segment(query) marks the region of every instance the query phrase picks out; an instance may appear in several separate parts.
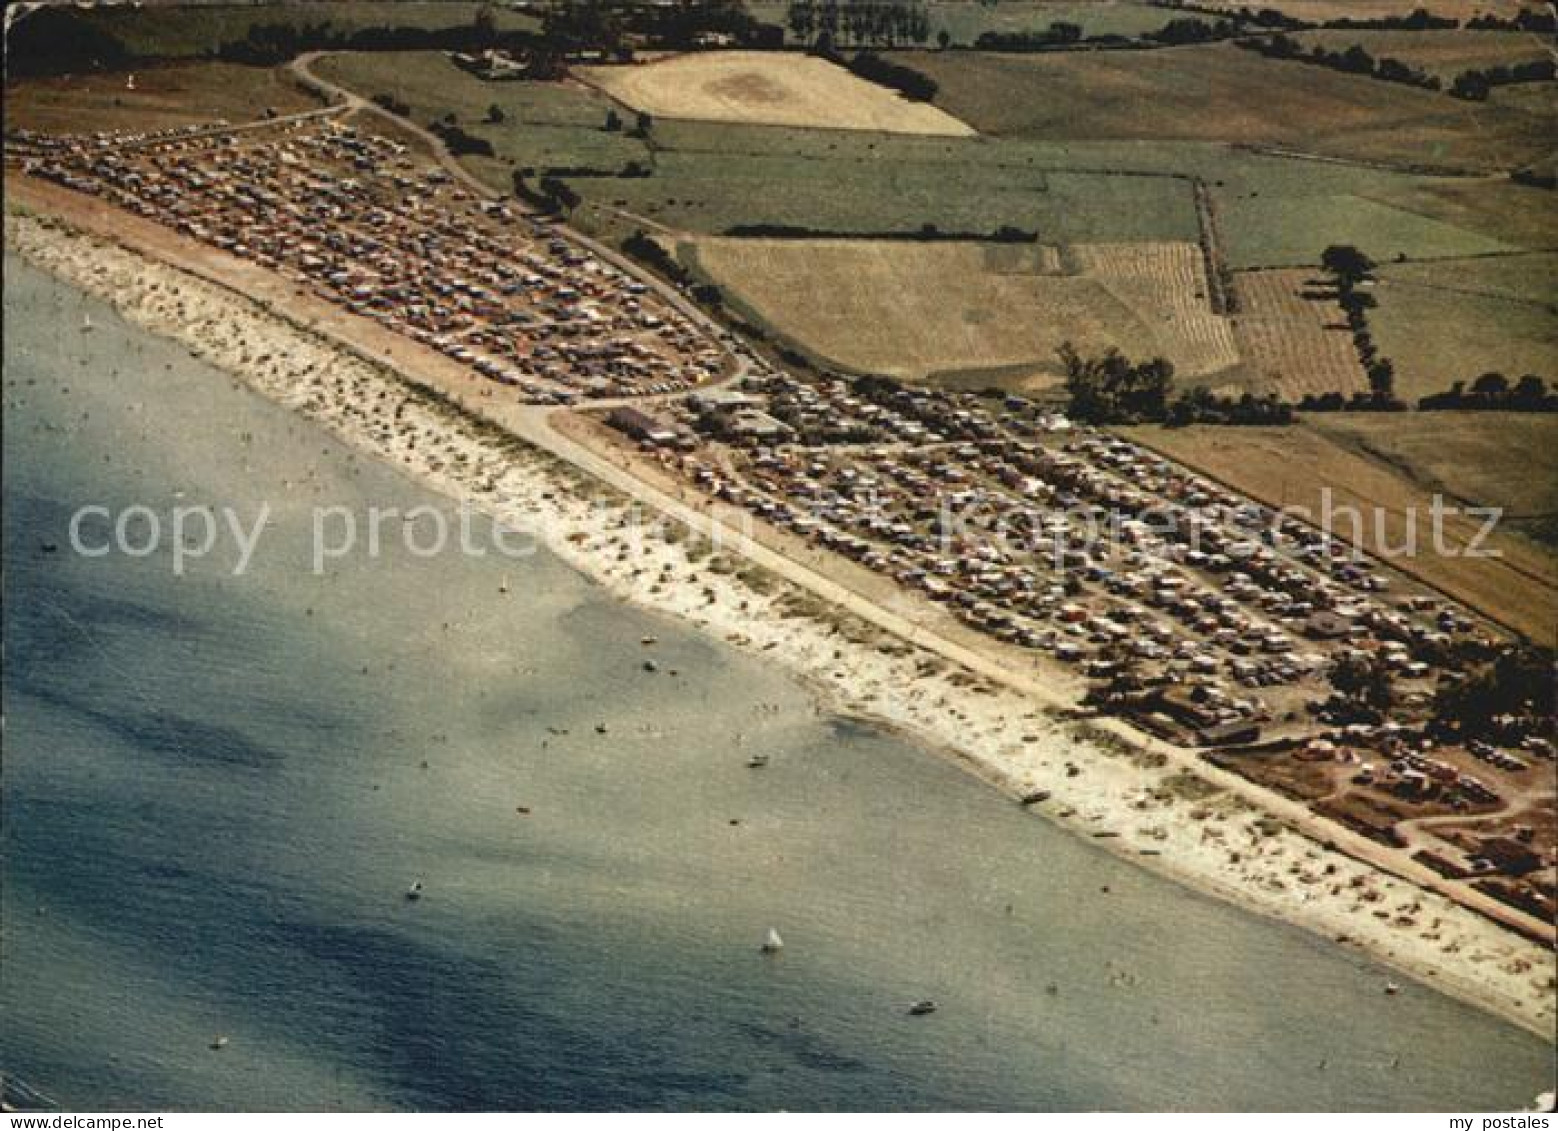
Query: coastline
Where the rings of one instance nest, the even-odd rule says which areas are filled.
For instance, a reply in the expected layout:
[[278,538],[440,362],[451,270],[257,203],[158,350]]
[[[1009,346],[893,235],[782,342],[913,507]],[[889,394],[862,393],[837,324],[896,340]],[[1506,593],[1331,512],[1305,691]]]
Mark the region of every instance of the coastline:
[[[147,256],[26,217],[7,215],[6,244],[33,264],[114,305],[129,321],[171,339],[267,396],[321,424],[357,449],[386,460],[428,485],[536,534],[553,552],[618,598],[672,616],[778,662],[814,691],[821,711],[882,726],[935,749],[1013,796],[1049,794],[1031,808],[1177,881],[1352,946],[1550,1040],[1554,1015],[1551,952],[1445,899],[1269,822],[1251,804],[1089,725],[1069,722],[1023,695],[1001,688],[844,614],[767,573],[729,560],[714,561],[698,535],[650,538],[632,556],[624,515],[633,505],[561,461],[408,389],[403,379],[248,299]],[[399,432],[367,406],[370,392],[407,405]]]

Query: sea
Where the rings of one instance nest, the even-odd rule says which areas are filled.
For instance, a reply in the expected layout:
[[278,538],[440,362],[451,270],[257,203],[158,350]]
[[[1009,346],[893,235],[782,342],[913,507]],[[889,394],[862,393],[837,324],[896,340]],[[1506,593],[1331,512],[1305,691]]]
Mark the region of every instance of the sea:
[[[670,620],[622,604],[553,555],[413,554],[390,523],[378,554],[355,553],[313,570],[315,508],[452,508],[448,501],[8,254],[4,303],[3,959],[0,963],[0,1068],[14,1089],[75,1110],[943,1109],[1517,1110],[1549,1084],[1551,1045],[1319,937],[1182,888],[1030,814],[932,750],[826,712],[790,674]],[[243,570],[230,532],[200,558],[203,531],[186,528],[177,553],[169,531],[175,507],[267,521]],[[784,949],[762,953],[771,927]]]

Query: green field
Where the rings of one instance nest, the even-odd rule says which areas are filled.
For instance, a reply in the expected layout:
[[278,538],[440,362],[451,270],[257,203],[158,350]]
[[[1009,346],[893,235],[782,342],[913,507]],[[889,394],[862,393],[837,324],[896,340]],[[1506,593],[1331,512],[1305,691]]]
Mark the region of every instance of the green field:
[[676,229],[719,235],[741,225],[770,224],[794,226],[825,233],[913,234],[929,223],[946,232],[987,233],[1006,224],[1033,233],[1047,243],[1195,239],[1196,223],[1189,187],[1175,179],[1046,172],[1002,165],[808,160],[796,157],[672,151],[656,152],[653,177],[596,186],[609,202]]
[[1369,323],[1381,352],[1395,363],[1397,393],[1408,400],[1447,389],[1456,379],[1469,382],[1485,371],[1500,371],[1512,380],[1529,372],[1558,383],[1558,295],[1553,288],[1558,255],[1530,255],[1435,263],[1386,265],[1374,293],[1379,305],[1370,313]]
[[[647,164],[651,156],[644,142],[603,128],[610,101],[590,88],[571,82],[485,81],[453,65],[441,52],[345,53],[322,58],[315,67],[321,76],[369,96],[387,92],[409,105],[412,119],[423,126],[452,112],[461,128],[491,142],[505,164],[531,169],[586,169],[615,174],[634,161]],[[497,163],[487,162],[477,172],[503,190],[509,187],[510,179]],[[494,125],[485,120],[493,104],[501,109],[504,121]]]
[[1381,263],[1396,258],[1444,258],[1514,250],[1510,245],[1441,221],[1350,194],[1314,195],[1286,195],[1234,196],[1220,202],[1219,218],[1229,246],[1230,264],[1237,269],[1273,266],[1302,266],[1317,263],[1324,248],[1332,244],[1353,244]]
[[[166,7],[102,7],[82,15],[93,25],[114,36],[134,55],[158,58],[188,57],[210,54],[225,43],[243,40],[254,26],[277,25],[300,27],[327,24],[336,31],[347,33],[367,28],[396,27],[429,30],[471,25],[482,4],[465,0],[342,0],[335,2],[172,6]],[[539,25],[533,17],[508,8],[495,7],[495,26],[501,30],[531,30]]]

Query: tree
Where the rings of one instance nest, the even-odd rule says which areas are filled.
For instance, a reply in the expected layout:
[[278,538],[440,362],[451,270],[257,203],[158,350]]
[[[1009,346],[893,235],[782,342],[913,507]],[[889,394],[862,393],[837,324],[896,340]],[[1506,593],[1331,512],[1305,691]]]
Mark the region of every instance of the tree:
[[793,36],[802,43],[810,43],[816,24],[816,10],[812,0],[795,0],[789,6],[787,14],[787,25]]
[[1509,389],[1508,379],[1502,374],[1497,372],[1486,372],[1475,379],[1471,388],[1474,394],[1490,397],[1500,397],[1507,393]]
[[1092,423],[1122,423],[1164,420],[1167,414],[1167,399],[1172,383],[1173,365],[1160,357],[1136,365],[1113,347],[1099,357],[1083,358],[1070,342],[1065,342],[1058,352],[1067,373],[1066,386],[1070,399],[1069,414],[1079,420]]
[[1321,255],[1321,264],[1326,271],[1336,277],[1338,284],[1349,288],[1370,277],[1376,265],[1367,255],[1351,245],[1329,245]]
[[937,33],[937,42],[940,49],[946,50],[950,47],[951,41],[951,34],[944,28]]
[[1437,721],[1473,734],[1488,731],[1500,715],[1546,717],[1552,715],[1554,690],[1551,652],[1529,645],[1516,645],[1503,650],[1491,662],[1473,670],[1459,681],[1441,681],[1435,693],[1434,711]]
[[494,103],[489,106],[485,120],[488,124],[497,124],[502,123],[505,119],[505,113],[498,104]]
[[1381,397],[1390,397],[1393,393],[1394,365],[1388,358],[1378,358],[1368,366],[1367,375],[1371,389],[1376,394]]
[[478,45],[482,47],[490,47],[496,39],[496,13],[492,3],[483,3],[477,9],[473,17],[473,37]]
[[1545,401],[1547,393],[1544,380],[1539,376],[1528,374],[1520,377],[1510,394],[1511,401],[1522,406],[1538,407]]
[[1331,667],[1328,678],[1333,689],[1352,702],[1382,710],[1388,709],[1393,699],[1393,690],[1389,671],[1379,659],[1353,655],[1339,657]]
[[641,138],[645,138],[649,136],[653,126],[653,119],[650,113],[643,111],[639,111],[636,116],[634,135]]
[[621,116],[615,108],[608,108],[605,118],[604,128],[606,132],[618,132],[622,130],[623,124]]

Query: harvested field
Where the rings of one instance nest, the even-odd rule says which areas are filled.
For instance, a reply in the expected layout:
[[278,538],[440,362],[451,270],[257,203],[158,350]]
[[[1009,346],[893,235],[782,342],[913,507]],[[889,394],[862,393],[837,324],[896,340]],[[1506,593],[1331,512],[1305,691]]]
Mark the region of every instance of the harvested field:
[[1293,149],[1364,160],[1474,170],[1502,169],[1525,163],[1548,153],[1552,121],[1543,115],[1491,104],[1471,104],[1442,94],[1295,62],[1275,60],[1225,43],[1145,51],[1082,51],[1015,54],[976,52],[905,52],[892,57],[925,72],[940,85],[935,103],[986,134],[1049,140],[1151,140],[1206,141]]
[[[1500,557],[1470,557],[1464,553],[1481,529],[1482,521],[1460,515],[1445,516],[1443,542],[1449,553],[1435,552],[1432,531],[1433,489],[1414,480],[1399,468],[1304,423],[1286,427],[1195,427],[1174,429],[1152,426],[1122,430],[1131,438],[1273,506],[1305,507],[1318,526],[1329,526],[1338,539],[1359,542],[1370,551],[1405,547],[1414,522],[1417,553],[1388,552],[1388,563],[1450,595],[1496,621],[1540,641],[1551,642],[1558,601],[1558,559],[1515,532],[1496,531],[1481,548]],[[1505,458],[1531,464],[1531,451],[1510,444]],[[1356,526],[1340,508],[1353,507],[1362,516]]]
[[242,122],[259,118],[267,108],[286,114],[318,108],[323,103],[295,85],[282,69],[219,63],[194,63],[151,67],[133,72],[133,89],[126,73],[83,74],[20,80],[6,84],[6,127],[65,134],[115,130],[140,131],[219,121]]
[[1368,391],[1368,382],[1343,314],[1331,293],[1323,289],[1316,272],[1303,269],[1243,272],[1236,276],[1235,286],[1240,308],[1234,322],[1242,351],[1260,390],[1274,392],[1293,402],[1311,393]]
[[1155,327],[1177,369],[1184,374],[1202,376],[1223,371],[1237,364],[1239,357],[1230,320],[1212,315],[1204,261],[1197,247],[1181,243],[1078,244],[1071,249],[1084,274],[1096,279],[1143,321]]
[[692,244],[691,259],[740,306],[806,352],[848,368],[909,378],[1002,370],[1002,384],[1030,388],[1052,385],[1060,373],[1055,350],[1068,339],[1086,352],[1114,346],[1133,356],[1166,355],[1185,376],[1206,376],[1238,364],[1229,324],[1210,312],[1199,251],[1193,244],[1083,245],[1058,250],[1040,245],[868,240],[790,240],[712,239]]
[[967,137],[974,132],[969,126],[930,104],[910,101],[879,85],[860,79],[845,69],[814,56],[737,51],[682,56],[646,64],[575,68],[575,73],[635,109],[670,118]]

